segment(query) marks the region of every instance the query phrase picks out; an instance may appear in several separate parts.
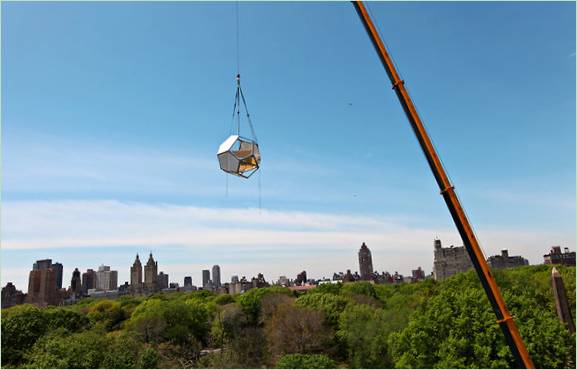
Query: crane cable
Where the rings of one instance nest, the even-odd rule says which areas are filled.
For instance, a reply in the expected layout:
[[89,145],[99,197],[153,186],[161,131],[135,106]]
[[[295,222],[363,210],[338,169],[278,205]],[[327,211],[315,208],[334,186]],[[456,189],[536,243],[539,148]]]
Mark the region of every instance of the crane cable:
[[[236,117],[236,134],[240,136],[240,117],[241,101],[245,111],[247,120],[251,132],[252,138],[257,144],[258,141],[247,106],[240,80],[240,26],[239,7],[239,3],[237,0],[236,5],[236,53],[237,75],[236,74],[237,87],[233,109],[233,124]],[[232,134],[234,128],[232,126],[230,133]]]
[[[243,93],[240,81],[240,28],[239,1],[237,0],[235,5],[236,21],[236,58],[237,76],[236,74],[237,87],[234,102],[230,131],[229,135],[233,133],[235,128],[234,125],[236,118],[236,134],[240,137],[240,130],[241,120],[240,118],[241,102],[244,107],[247,122],[249,126],[253,141],[258,145],[258,139],[247,107],[246,100]],[[260,213],[262,203],[261,188],[261,171],[258,171],[258,203],[259,211]],[[226,197],[228,197],[229,191],[229,173],[226,176]]]
[[239,22],[240,24],[239,17],[239,1],[237,0],[236,3],[236,53],[237,71],[237,75],[240,75],[240,27]]
[[[240,135],[240,102],[242,101],[246,115],[246,119],[248,123],[252,137],[251,139],[258,145],[258,140],[250,115],[242,89],[240,81],[240,74],[237,74],[237,89],[235,105],[236,109],[237,117],[237,135],[241,136]],[[258,176],[258,203],[259,215],[262,209],[262,191],[261,176],[262,170],[259,165]]]

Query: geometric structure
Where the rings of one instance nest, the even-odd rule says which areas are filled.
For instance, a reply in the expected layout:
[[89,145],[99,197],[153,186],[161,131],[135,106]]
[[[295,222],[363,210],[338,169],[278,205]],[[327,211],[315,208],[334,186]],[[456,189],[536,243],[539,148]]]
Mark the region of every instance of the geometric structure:
[[[259,169],[261,157],[257,140],[240,82],[240,73],[236,75],[237,87],[233,111],[233,121],[236,121],[236,135],[229,136],[220,146],[217,153],[220,167],[225,172],[244,178],[248,178]],[[244,107],[246,115],[246,120],[250,129],[252,139],[245,138],[240,136],[241,128],[241,120],[240,116],[241,102]],[[233,132],[231,127],[231,133]]]
[[230,135],[219,147],[217,155],[221,169],[226,172],[244,178],[248,178],[258,170],[261,158],[258,144],[254,141],[237,135]]

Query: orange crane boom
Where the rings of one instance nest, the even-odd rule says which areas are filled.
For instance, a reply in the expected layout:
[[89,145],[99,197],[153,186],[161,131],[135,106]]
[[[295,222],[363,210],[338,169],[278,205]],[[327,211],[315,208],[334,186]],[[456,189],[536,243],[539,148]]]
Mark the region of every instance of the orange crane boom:
[[501,328],[512,353],[520,368],[535,368],[529,355],[513,318],[507,310],[504,300],[487,264],[473,230],[461,205],[454,188],[449,179],[411,99],[404,85],[405,81],[401,80],[387,51],[362,1],[353,1],[356,10],[369,36],[392,83],[393,88],[402,106],[423,151],[454,221],[472,262],[497,318],[497,322]]

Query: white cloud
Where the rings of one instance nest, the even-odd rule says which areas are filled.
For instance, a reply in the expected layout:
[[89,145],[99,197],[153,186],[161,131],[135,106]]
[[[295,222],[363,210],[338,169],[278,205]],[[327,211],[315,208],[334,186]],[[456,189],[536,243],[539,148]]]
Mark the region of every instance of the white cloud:
[[302,245],[313,245],[337,247],[345,247],[369,240],[379,244],[418,245],[424,240],[429,240],[439,230],[409,228],[396,220],[378,216],[347,215],[250,209],[223,209],[165,204],[129,203],[108,200],[104,201],[37,201],[5,202],[2,210],[3,248],[16,249],[67,247],[73,248],[140,245],[145,246],[172,245],[176,246],[215,245],[254,249],[273,246]]

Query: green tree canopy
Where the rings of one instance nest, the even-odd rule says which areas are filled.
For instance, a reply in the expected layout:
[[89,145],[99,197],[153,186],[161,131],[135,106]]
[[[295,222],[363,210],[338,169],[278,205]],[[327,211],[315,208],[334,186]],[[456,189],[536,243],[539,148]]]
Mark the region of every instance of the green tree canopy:
[[381,309],[376,308],[366,305],[348,305],[339,318],[339,331],[336,333],[339,338],[346,346],[348,360],[350,365],[355,368],[387,368],[391,366],[391,362],[387,346],[387,339],[393,328],[395,323],[389,320],[387,313]]
[[322,354],[288,354],[280,358],[276,364],[275,368],[280,369],[327,369],[336,368],[336,363],[331,359],[327,356]]
[[16,364],[20,363],[23,359],[25,352],[31,348],[41,336],[45,334],[49,323],[46,318],[45,311],[29,304],[11,307],[13,308],[2,310],[2,319],[1,324],[2,336],[2,365]]
[[309,308],[317,310],[323,313],[326,319],[327,323],[333,327],[336,327],[338,322],[339,317],[342,312],[351,301],[349,298],[329,293],[323,293],[311,292],[296,299],[295,304],[298,307]]
[[261,311],[261,303],[264,296],[271,294],[281,294],[289,296],[292,296],[292,293],[289,289],[281,287],[275,286],[273,287],[264,288],[256,289],[252,289],[238,297],[237,300],[243,310],[246,314],[248,319],[251,323],[255,324],[259,322],[259,318]]

